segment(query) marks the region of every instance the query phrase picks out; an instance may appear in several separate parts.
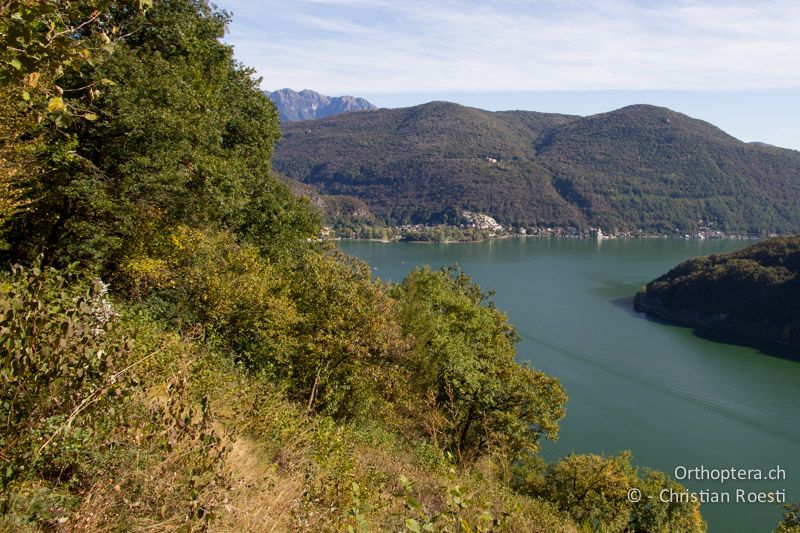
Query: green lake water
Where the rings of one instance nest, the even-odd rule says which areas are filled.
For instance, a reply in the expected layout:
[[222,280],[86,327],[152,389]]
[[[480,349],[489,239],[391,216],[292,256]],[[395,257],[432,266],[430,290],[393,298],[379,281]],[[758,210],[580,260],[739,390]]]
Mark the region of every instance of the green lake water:
[[785,481],[680,481],[691,490],[730,493],[731,503],[702,505],[702,510],[712,533],[772,531],[782,516],[782,505],[766,503],[736,503],[736,490],[759,491],[785,490],[788,502],[800,500],[800,410],[796,401],[800,377],[800,351],[765,345],[734,345],[693,329],[652,321],[632,311],[632,297],[639,288],[688,257],[739,249],[750,243],[739,240],[606,240],[527,238],[460,244],[386,243],[355,241],[340,242],[341,250],[369,261],[377,277],[399,282],[411,268],[424,264],[438,267],[457,263],[484,288],[496,289],[496,305],[507,313],[523,339],[518,346],[519,359],[560,378],[570,397],[558,442],[543,444],[543,455],[550,461],[573,451],[614,454],[627,449],[633,451],[635,464],[661,469],[674,476],[676,467],[784,469]]

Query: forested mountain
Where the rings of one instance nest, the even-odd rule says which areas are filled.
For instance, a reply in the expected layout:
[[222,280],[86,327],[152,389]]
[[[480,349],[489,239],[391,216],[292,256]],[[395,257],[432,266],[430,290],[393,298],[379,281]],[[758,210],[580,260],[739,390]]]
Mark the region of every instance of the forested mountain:
[[307,89],[297,92],[287,88],[266,93],[277,107],[281,121],[286,122],[310,120],[355,111],[370,111],[378,108],[365,99],[349,96],[329,97]]
[[596,226],[608,231],[690,232],[704,227],[734,233],[760,233],[800,231],[800,152],[738,141],[712,125],[663,108],[639,105],[588,117],[518,111],[489,112],[445,102],[434,102],[411,108],[381,110],[368,114],[342,115],[312,122],[283,125],[283,139],[277,144],[274,167],[286,176],[310,185],[322,194],[360,197],[384,224],[456,222],[462,209],[489,214],[502,223],[523,226]]
[[645,290],[637,294],[635,302],[637,310],[696,326],[707,327],[800,346],[800,237],[784,237],[766,240],[736,252],[695,258],[686,261],[647,285]]

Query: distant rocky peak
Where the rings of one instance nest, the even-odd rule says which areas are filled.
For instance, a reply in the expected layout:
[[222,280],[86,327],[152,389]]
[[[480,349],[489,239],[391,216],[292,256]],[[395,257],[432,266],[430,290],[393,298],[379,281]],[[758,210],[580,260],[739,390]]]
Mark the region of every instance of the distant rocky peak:
[[309,120],[355,111],[370,111],[378,108],[363,98],[358,98],[347,95],[338,97],[329,97],[308,89],[304,89],[299,92],[287,88],[272,92],[266,92],[267,96],[274,102],[279,112],[281,121],[286,122]]

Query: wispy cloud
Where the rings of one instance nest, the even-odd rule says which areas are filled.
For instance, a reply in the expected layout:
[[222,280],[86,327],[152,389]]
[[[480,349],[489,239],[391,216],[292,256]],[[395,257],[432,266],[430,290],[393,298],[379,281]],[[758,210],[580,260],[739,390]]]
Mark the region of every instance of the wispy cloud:
[[424,1],[420,0],[220,0],[217,5],[233,13],[234,21],[228,41],[234,44],[240,60],[257,68],[267,87],[313,88],[332,94],[358,91],[364,93],[405,92],[581,90],[615,89],[656,90],[734,90],[800,87],[800,2],[796,0],[749,1],[737,0],[559,0],[474,2],[463,0]]

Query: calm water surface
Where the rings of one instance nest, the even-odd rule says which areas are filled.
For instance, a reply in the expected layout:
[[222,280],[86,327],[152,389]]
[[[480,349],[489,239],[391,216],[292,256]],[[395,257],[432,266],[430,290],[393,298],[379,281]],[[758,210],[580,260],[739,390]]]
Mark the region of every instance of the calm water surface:
[[[692,329],[655,322],[631,311],[631,298],[642,285],[689,257],[739,249],[750,243],[745,241],[621,240],[592,240],[528,238],[465,244],[342,242],[340,246],[346,252],[369,261],[378,277],[399,282],[414,266],[426,264],[436,267],[457,263],[483,287],[495,289],[497,306],[506,311],[522,336],[518,357],[560,378],[570,397],[558,442],[544,445],[543,453],[551,461],[572,451],[614,454],[626,449],[633,450],[635,464],[659,468],[673,475],[677,467],[757,468],[770,469],[778,465],[786,471],[785,481],[681,481],[691,490],[729,491],[733,502],[736,489],[764,491],[786,489],[788,501],[800,500],[800,410],[797,406],[797,391],[800,384],[800,354],[764,347],[737,346],[712,340]],[[703,513],[713,533],[772,531],[783,513],[780,504],[703,504]]]

